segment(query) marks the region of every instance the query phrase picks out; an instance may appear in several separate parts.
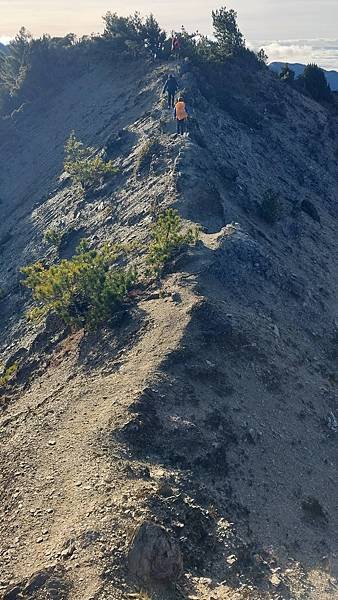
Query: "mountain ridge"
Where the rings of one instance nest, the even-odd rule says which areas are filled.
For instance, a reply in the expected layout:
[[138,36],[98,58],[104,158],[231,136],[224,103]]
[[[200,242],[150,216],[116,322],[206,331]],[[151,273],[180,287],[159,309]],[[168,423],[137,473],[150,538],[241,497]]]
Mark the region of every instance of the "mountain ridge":
[[[178,586],[148,587],[154,598],[239,598],[274,600],[301,597],[307,600],[331,600],[337,592],[335,474],[336,351],[337,243],[337,124],[333,112],[281,83],[267,70],[230,59],[223,72],[199,69],[187,61],[153,64],[142,60],[90,65],[74,79],[71,65],[65,75],[66,86],[57,95],[34,99],[0,123],[1,214],[0,230],[2,298],[1,343],[5,364],[18,363],[18,376],[12,388],[3,390],[0,430],[4,485],[1,526],[3,566],[0,581],[5,599],[53,597],[61,600],[120,599],[141,594],[150,584],[133,580],[126,561],[135,530],[145,521],[161,525],[183,554],[184,574]],[[39,259],[52,262],[71,255],[82,236],[95,248],[107,240],[131,245],[136,240],[144,252],[156,213],[173,206],[186,223],[200,226],[200,242],[174,259],[158,289],[155,282],[130,301],[112,324],[92,333],[69,332],[55,317],[36,327],[23,317],[32,300],[21,285],[20,267]],[[115,178],[84,198],[63,171],[64,145],[72,129],[87,144],[98,148],[120,168]],[[175,73],[192,112],[188,136],[176,136],[172,116],[160,97],[167,74]],[[273,225],[263,221],[261,201],[269,189],[280,198],[280,217]],[[44,232],[61,226],[66,236],[59,256],[45,243]],[[144,173],[134,171],[146,140],[157,140]]]

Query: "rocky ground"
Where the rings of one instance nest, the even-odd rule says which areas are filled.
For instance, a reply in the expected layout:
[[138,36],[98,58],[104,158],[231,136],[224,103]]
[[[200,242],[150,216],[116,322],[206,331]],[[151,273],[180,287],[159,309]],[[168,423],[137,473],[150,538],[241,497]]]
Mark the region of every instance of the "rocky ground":
[[[1,125],[5,132],[0,141],[1,213],[1,343],[4,365],[19,365],[13,384],[2,389],[0,425],[1,451],[1,555],[0,588],[4,599],[97,600],[143,598],[330,600],[338,598],[337,529],[337,290],[337,126],[331,112],[279,83],[269,71],[250,72],[229,64],[227,90],[215,90],[209,78],[186,65],[95,66],[71,82],[57,97],[37,100]],[[86,336],[81,332],[70,334],[52,317],[39,329],[26,321],[24,313],[31,300],[20,284],[20,267],[41,257],[55,261],[56,255],[43,238],[48,227],[63,229],[60,257],[70,257],[82,236],[97,244],[107,239],[146,242],[154,215],[167,206],[175,206],[183,218],[202,227],[200,241],[176,261],[158,289],[155,285],[130,301],[111,327]],[[72,128],[84,142],[104,149],[119,167],[119,174],[85,200],[62,173],[63,146]],[[177,73],[193,113],[188,137],[176,138],[171,117],[159,98],[164,76],[170,70]],[[279,222],[270,226],[259,216],[259,204],[268,187],[280,193],[282,213]],[[156,143],[144,168],[136,171],[141,149],[149,139]]]

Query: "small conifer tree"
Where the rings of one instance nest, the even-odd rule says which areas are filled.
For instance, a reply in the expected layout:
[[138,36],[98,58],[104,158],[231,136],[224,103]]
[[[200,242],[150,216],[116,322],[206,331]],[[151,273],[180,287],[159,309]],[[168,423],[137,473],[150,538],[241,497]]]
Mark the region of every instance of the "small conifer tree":
[[73,130],[65,146],[65,158],[64,167],[65,171],[69,173],[74,182],[80,184],[84,190],[99,184],[104,178],[117,172],[117,170],[112,161],[105,162],[102,157],[94,154],[98,151],[95,148],[87,147],[80,141],[76,137]]
[[174,256],[179,250],[188,245],[196,243],[198,239],[198,232],[197,228],[190,228],[184,231],[182,219],[174,209],[170,208],[160,215],[153,227],[151,234],[151,241],[149,247],[147,258],[147,262],[150,272],[159,275],[164,267]]
[[318,101],[332,101],[332,96],[330,87],[327,81],[323,70],[319,68],[316,64],[308,64],[305,68],[304,72],[300,79],[303,84],[305,89],[309,94],[312,98]]
[[221,56],[224,57],[238,53],[245,48],[245,41],[237,23],[237,13],[232,9],[228,10],[225,6],[217,10],[212,12],[212,17],[214,30],[214,34],[218,44],[218,48]]

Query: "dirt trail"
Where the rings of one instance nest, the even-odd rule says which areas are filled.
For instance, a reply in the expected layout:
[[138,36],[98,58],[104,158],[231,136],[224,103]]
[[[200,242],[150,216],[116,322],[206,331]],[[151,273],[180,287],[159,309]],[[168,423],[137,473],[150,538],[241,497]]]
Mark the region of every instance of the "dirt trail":
[[[73,340],[74,346],[59,359],[55,358],[45,374],[20,400],[8,413],[7,418],[13,413],[25,415],[7,426],[3,432],[6,439],[1,459],[9,478],[11,472],[17,471],[14,487],[20,484],[19,494],[13,493],[11,507],[12,520],[3,532],[1,553],[5,560],[1,579],[10,580],[10,573],[17,579],[24,578],[54,562],[69,540],[78,539],[88,531],[97,531],[107,519],[111,519],[111,512],[123,509],[124,497],[135,494],[138,482],[131,482],[114,468],[114,461],[109,464],[105,455],[98,450],[102,436],[112,421],[116,425],[128,420],[128,408],[151,379],[163,360],[179,343],[189,319],[189,310],[195,301],[190,291],[185,289],[181,304],[152,300],[141,303],[139,307],[145,314],[142,335],[132,342],[115,372],[107,375],[94,373],[89,377],[78,371],[73,379],[77,360],[77,339]],[[78,598],[79,588],[84,599],[91,598],[94,589],[100,587],[100,566],[95,560],[88,565],[88,555],[84,565],[80,562],[70,575],[74,586],[73,599]],[[104,365],[105,369],[115,366],[113,355],[109,364]],[[107,486],[111,505],[107,506]],[[5,523],[5,514],[0,522]]]

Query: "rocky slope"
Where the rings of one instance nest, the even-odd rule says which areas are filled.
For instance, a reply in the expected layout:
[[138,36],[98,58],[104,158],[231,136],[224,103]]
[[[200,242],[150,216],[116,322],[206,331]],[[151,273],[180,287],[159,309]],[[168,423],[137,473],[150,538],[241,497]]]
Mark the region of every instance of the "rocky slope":
[[[226,88],[187,65],[147,65],[91,66],[54,98],[39,98],[0,123],[1,344],[4,365],[19,364],[15,382],[1,392],[1,590],[6,600],[22,598],[94,599],[138,597],[240,599],[337,599],[337,335],[337,128],[334,117],[324,108],[279,83],[267,69],[254,72],[230,62]],[[49,227],[63,227],[62,257],[70,257],[82,236],[96,243],[106,239],[147,242],[153,214],[171,205],[188,221],[202,226],[200,243],[178,259],[159,290],[150,289],[129,303],[128,311],[110,327],[91,335],[69,334],[52,317],[39,329],[26,322],[24,312],[31,300],[20,284],[20,267],[39,258],[56,258],[43,237]],[[61,172],[64,142],[72,129],[87,143],[104,149],[119,167],[119,174],[85,201]],[[134,530],[146,521],[164,526],[171,540],[162,562],[154,560],[148,583],[139,580],[127,556]],[[176,138],[170,114],[161,106],[160,91],[167,71],[176,71],[193,113],[188,137]],[[283,214],[273,227],[260,219],[258,207],[268,188],[280,193]],[[176,584],[154,585],[169,556],[180,572],[179,555],[183,556],[183,574]],[[143,141],[155,138],[158,148],[146,170],[135,176],[135,167]]]

